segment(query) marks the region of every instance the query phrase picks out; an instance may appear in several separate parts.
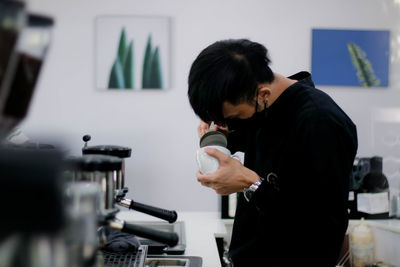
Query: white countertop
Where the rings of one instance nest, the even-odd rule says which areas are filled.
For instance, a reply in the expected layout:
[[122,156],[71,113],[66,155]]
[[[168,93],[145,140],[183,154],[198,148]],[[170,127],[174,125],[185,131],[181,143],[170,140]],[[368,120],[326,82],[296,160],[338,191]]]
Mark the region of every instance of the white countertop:
[[[197,256],[201,257],[203,262],[202,266],[207,267],[221,267],[216,241],[214,237],[223,237],[227,234],[225,226],[220,217],[220,212],[178,212],[178,217],[177,221],[183,221],[185,225],[186,243],[185,256]],[[128,222],[153,221],[163,221],[159,219],[136,211],[120,211],[117,215],[118,218]]]
[[[186,243],[185,256],[198,256],[202,258],[204,267],[221,267],[216,241],[215,237],[222,237],[230,240],[229,234],[226,230],[231,228],[233,223],[233,219],[220,219],[220,212],[178,212],[178,221],[183,221],[185,225]],[[391,243],[397,243],[400,232],[400,219],[388,219],[386,220],[364,220],[370,225],[376,228],[392,233],[393,236],[388,236],[394,240],[388,240],[388,237],[382,238],[378,236],[376,242],[379,247],[377,254],[381,255],[380,259],[390,259],[395,256],[389,255],[387,251],[388,246],[392,247]],[[120,211],[117,215],[117,217],[128,222],[133,222],[164,221],[146,214],[134,211]],[[349,220],[350,227],[360,222],[360,220]],[[397,262],[393,260],[389,261],[393,263]],[[397,255],[398,252],[390,254]]]
[[[365,220],[366,223],[374,227],[384,230],[392,232],[398,234],[400,234],[400,220],[398,219],[382,219],[378,220]],[[360,222],[360,220],[350,220],[349,223],[349,225],[355,224]]]
[[[396,266],[400,266],[400,259],[399,255],[400,249],[400,219],[388,219],[372,220],[368,219],[363,221],[372,228],[374,239],[374,248],[375,256],[376,260],[385,261],[383,262],[392,264]],[[362,220],[349,220],[349,227],[348,231],[351,231],[351,228],[360,223]]]

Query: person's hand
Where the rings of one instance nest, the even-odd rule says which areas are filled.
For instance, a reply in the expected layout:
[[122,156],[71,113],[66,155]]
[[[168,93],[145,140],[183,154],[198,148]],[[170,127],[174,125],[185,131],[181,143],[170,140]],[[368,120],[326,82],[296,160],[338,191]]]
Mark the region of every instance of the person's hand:
[[[210,126],[211,125],[201,120],[200,121],[199,125],[197,129],[198,130],[198,134],[199,138],[200,138],[209,131]],[[216,129],[216,125],[214,125],[214,129]]]
[[[198,135],[200,139],[204,134],[208,132],[210,128],[210,124],[205,122],[201,120],[200,121],[199,125],[197,129],[198,131]],[[225,134],[227,134],[228,130],[226,127],[215,124],[214,125],[214,129],[212,130],[218,131],[216,130],[223,132]]]
[[246,188],[257,181],[259,177],[257,173],[247,168],[241,164],[238,160],[234,159],[227,155],[216,149],[208,148],[204,150],[208,155],[212,156],[218,159],[219,163],[219,167],[217,171],[213,173],[209,174],[203,174],[198,170],[197,176],[197,180],[204,186],[210,187],[216,191],[217,194],[226,195],[237,192],[242,192],[244,188]]

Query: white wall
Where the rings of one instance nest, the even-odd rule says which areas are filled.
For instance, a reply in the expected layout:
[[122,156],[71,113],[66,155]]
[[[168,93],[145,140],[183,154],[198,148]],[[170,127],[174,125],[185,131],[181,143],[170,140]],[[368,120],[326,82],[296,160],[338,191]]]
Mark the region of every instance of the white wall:
[[[191,63],[200,51],[212,42],[227,38],[248,38],[266,45],[270,52],[273,70],[284,75],[290,75],[298,71],[311,69],[311,29],[315,27],[373,29],[391,29],[394,41],[400,42],[399,31],[400,5],[395,5],[392,0],[337,0],[333,1],[317,0],[250,0],[246,1],[234,0],[171,0],[167,1],[155,0],[27,0],[31,10],[45,13],[54,17],[56,21],[52,45],[27,119],[22,125],[23,130],[35,141],[50,136],[66,144],[72,154],[78,155],[83,143],[80,138],[87,133],[93,136],[92,144],[113,144],[133,147],[132,157],[126,161],[126,168],[131,197],[138,201],[171,209],[218,211],[218,198],[212,190],[200,186],[195,179],[196,170],[195,151],[198,145],[196,128],[198,121],[187,102],[187,77]],[[109,92],[95,90],[94,29],[95,17],[99,15],[120,15],[162,15],[171,17],[172,61],[172,87],[169,91],[133,92],[115,91]],[[376,107],[400,107],[399,44],[392,54],[396,56],[392,66],[390,80],[395,87],[372,89],[350,88],[322,88],[335,99],[357,124],[359,135],[359,155],[370,156],[375,154],[372,132],[371,115]]]

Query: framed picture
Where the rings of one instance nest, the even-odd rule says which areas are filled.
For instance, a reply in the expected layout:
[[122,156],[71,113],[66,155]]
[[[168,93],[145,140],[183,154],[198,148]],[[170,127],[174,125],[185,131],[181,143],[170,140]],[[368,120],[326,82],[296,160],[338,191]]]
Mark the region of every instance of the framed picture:
[[389,30],[354,30],[320,29],[312,29],[312,69],[313,79],[317,85],[361,86],[362,87],[387,87],[389,78],[390,34]]
[[104,90],[133,90],[131,91],[154,89],[163,90],[169,88],[170,84],[170,21],[169,17],[145,16],[100,16],[96,18],[96,83],[97,89]]

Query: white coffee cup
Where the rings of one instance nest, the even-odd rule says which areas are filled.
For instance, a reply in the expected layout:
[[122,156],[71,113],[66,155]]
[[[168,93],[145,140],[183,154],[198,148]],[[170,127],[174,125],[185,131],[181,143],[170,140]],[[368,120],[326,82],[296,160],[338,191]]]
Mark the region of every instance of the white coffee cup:
[[226,148],[221,146],[216,146],[210,145],[212,146],[206,146],[201,148],[197,150],[197,161],[200,172],[204,174],[209,174],[215,172],[219,167],[219,163],[218,159],[214,157],[207,154],[204,150],[206,148],[213,148],[217,149],[225,154],[229,156],[231,156],[231,152]]

